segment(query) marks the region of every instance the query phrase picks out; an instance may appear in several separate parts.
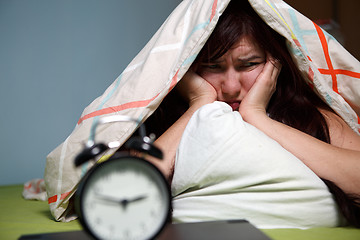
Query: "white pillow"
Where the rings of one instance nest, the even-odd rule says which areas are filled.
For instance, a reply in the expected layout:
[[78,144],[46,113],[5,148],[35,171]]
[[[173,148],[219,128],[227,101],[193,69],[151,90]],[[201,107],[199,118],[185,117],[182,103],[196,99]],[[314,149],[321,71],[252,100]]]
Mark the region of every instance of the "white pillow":
[[203,107],[194,114],[185,130],[178,149],[172,185],[173,201],[173,222],[191,222],[228,219],[246,219],[260,228],[292,228],[331,227],[338,226],[342,220],[335,203],[325,184],[306,166],[297,158],[259,130],[244,121],[238,112],[233,112],[230,106],[221,102],[214,102]]

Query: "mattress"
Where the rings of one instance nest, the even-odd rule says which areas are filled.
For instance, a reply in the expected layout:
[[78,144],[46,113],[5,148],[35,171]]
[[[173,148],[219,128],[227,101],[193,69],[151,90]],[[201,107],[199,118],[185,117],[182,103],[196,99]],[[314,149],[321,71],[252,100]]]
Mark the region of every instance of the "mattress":
[[[69,222],[56,222],[51,215],[49,209],[47,202],[41,201],[30,201],[22,198],[23,185],[8,185],[6,186],[0,186],[0,206],[1,210],[0,219],[0,239],[18,239],[21,235],[57,232],[61,232],[81,230],[81,226],[78,220],[76,220]],[[360,239],[360,229],[357,229],[349,227],[339,227],[335,228],[312,228],[304,230],[298,229],[259,229],[262,231],[272,239],[277,240],[286,240],[290,239],[295,240],[299,239],[316,240],[340,240],[338,239],[355,240]]]

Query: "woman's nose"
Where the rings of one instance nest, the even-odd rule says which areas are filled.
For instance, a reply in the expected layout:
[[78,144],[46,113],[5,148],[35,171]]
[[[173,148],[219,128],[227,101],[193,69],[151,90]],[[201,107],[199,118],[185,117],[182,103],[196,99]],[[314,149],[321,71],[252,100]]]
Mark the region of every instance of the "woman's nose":
[[241,78],[240,73],[235,70],[228,70],[225,75],[222,84],[222,93],[225,97],[230,98],[234,98],[240,95],[241,87]]

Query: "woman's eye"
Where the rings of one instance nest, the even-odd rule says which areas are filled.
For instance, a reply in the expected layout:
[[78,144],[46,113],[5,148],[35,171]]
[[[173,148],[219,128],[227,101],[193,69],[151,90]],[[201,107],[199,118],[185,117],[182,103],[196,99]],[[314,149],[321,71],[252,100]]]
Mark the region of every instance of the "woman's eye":
[[258,62],[249,62],[244,64],[243,63],[243,67],[250,67],[255,66],[259,64]]
[[207,64],[209,65],[204,65],[205,68],[212,69],[216,69],[220,68],[220,66],[216,64]]
[[204,70],[215,71],[215,70],[217,71],[221,70],[221,65],[217,64],[204,64],[200,67]]
[[239,69],[248,69],[250,70],[255,68],[263,62],[247,62],[245,63],[241,63],[243,64],[239,65]]

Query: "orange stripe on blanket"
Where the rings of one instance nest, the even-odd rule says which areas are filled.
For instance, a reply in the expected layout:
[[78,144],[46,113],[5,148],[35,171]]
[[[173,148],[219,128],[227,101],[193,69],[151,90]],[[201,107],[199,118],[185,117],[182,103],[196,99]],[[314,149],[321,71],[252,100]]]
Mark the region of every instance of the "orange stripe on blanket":
[[178,81],[177,82],[178,75],[180,68],[176,73],[172,79],[168,93],[175,87]]
[[24,186],[24,190],[25,189],[29,190],[32,186],[32,183],[31,182],[27,184]]
[[53,196],[48,198],[48,204],[49,204],[53,203],[57,201],[57,195]]
[[301,45],[299,41],[297,40],[299,39],[293,39],[293,40],[296,45],[296,46],[301,47]]
[[332,71],[334,72],[330,72],[330,70],[326,69],[318,69],[320,73],[325,74],[332,74],[332,73],[344,75],[349,76],[355,78],[359,78],[360,80],[360,73],[347,70],[340,69],[336,69]]
[[212,20],[215,15],[216,11],[217,5],[218,0],[216,0],[213,2],[211,15],[210,18],[210,22]]
[[146,106],[156,98],[159,94],[158,94],[151,99],[138,101],[131,102],[116,106],[112,107],[110,107],[95,111],[86,115],[85,115],[79,119],[77,124],[79,124],[85,120],[91,118],[98,116],[99,116],[116,112],[124,110],[131,108],[135,108],[144,107]]
[[311,67],[309,67],[308,76],[308,77],[311,82],[310,84],[309,82],[309,84],[312,90],[314,87],[314,83],[313,85],[314,79],[314,73]]
[[[53,203],[57,201],[58,195],[54,195],[54,196],[48,198],[48,204],[49,204]],[[66,198],[70,193],[71,192],[66,192],[68,193],[64,193],[60,195],[60,200],[62,200]]]
[[[40,179],[35,182],[28,182],[24,187],[24,189],[32,193],[41,193],[42,190],[40,186],[41,184],[44,180],[45,179]],[[34,189],[31,188],[35,187],[34,188]],[[34,186],[32,185],[35,184]]]
[[337,81],[337,77],[334,71],[329,53],[328,45],[324,34],[320,27],[317,24],[313,23],[315,27],[317,32],[323,49],[324,55],[325,58],[329,69],[328,70],[332,78],[332,87],[335,92],[338,93]]

